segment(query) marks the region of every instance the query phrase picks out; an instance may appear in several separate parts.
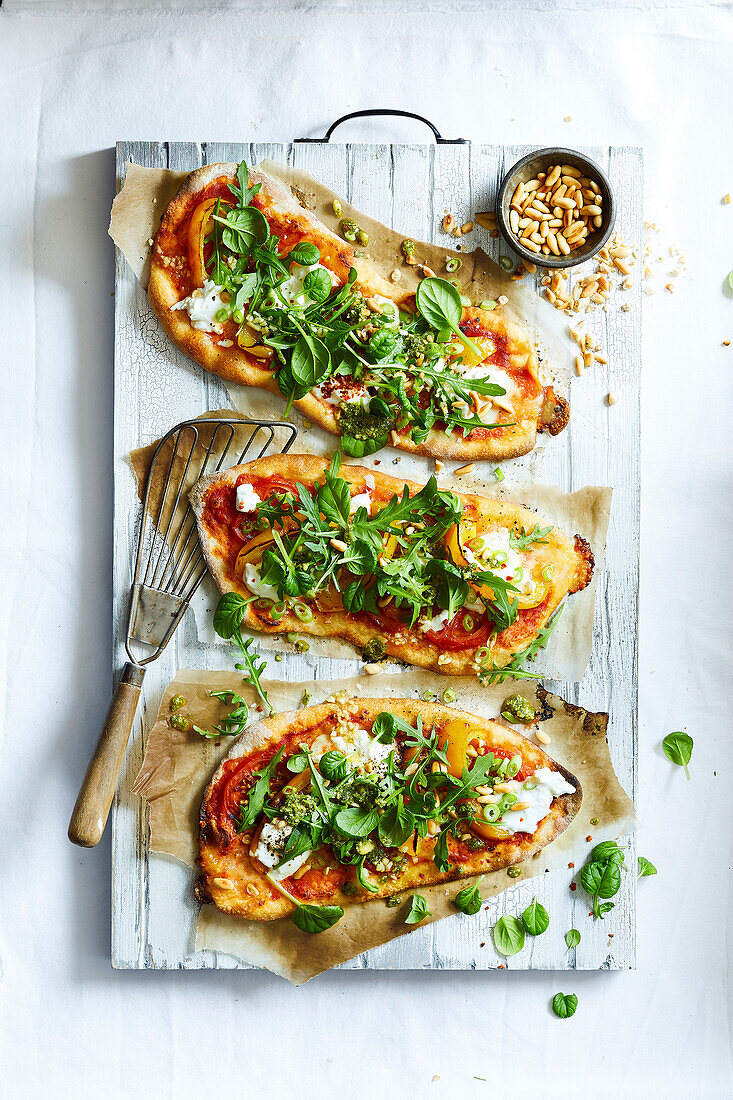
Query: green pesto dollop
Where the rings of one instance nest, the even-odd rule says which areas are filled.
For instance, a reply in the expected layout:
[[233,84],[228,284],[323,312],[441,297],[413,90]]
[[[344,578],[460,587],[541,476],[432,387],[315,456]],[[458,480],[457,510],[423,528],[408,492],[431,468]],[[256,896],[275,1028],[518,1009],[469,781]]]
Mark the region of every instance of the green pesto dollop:
[[339,415],[339,430],[342,435],[346,434],[358,440],[374,440],[379,439],[387,435],[392,427],[393,422],[389,417],[372,414],[362,406],[360,402],[348,402],[341,407]]
[[507,698],[502,705],[501,712],[502,716],[509,722],[516,722],[529,723],[535,720],[536,714],[534,707],[525,697],[518,693]]
[[385,645],[383,640],[376,636],[369,641],[362,651],[362,659],[369,664],[380,660],[385,656]]

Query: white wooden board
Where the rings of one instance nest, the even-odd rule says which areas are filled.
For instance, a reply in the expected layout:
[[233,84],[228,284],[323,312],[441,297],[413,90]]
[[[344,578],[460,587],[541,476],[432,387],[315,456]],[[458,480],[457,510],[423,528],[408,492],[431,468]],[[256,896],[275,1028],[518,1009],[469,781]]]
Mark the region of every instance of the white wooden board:
[[[589,483],[613,485],[614,497],[604,576],[598,588],[592,661],[580,685],[548,682],[548,688],[588,709],[610,711],[609,739],[616,772],[632,799],[636,792],[641,320],[640,281],[636,280],[629,313],[616,306],[593,314],[587,325],[608,352],[608,366],[597,365],[572,385],[570,427],[548,446],[541,478],[571,491]],[[502,173],[529,148],[475,145],[334,145],[119,142],[117,148],[118,188],[129,160],[145,166],[190,170],[210,162],[247,160],[250,165],[269,158],[307,170],[366,211],[410,236],[435,241],[446,208],[465,221],[478,210],[492,208]],[[588,921],[588,902],[581,891],[569,892],[571,871],[513,886],[473,919],[449,918],[358,957],[344,968],[397,969],[492,969],[502,964],[514,969],[623,969],[635,966],[635,875],[626,875],[613,912],[602,922]],[[189,869],[147,851],[147,808],[130,790],[142,759],[145,735],[155,716],[161,692],[178,667],[216,668],[222,652],[201,646],[189,611],[165,654],[150,667],[113,811],[112,963],[121,968],[235,968],[242,965],[230,956],[190,950],[196,910]],[[116,254],[115,351],[114,676],[124,664],[124,625],[133,559],[137,497],[124,456],[135,447],[149,442],[179,421],[229,404],[223,384],[171,347],[123,256]],[[642,229],[643,159],[638,148],[585,148],[608,172],[619,201],[617,230],[641,255]],[[517,956],[504,961],[492,950],[490,929],[501,914],[521,912],[536,893],[551,915],[551,928]],[[360,663],[286,655],[277,668],[289,680],[323,679],[355,673]],[[582,943],[569,952],[562,936],[570,927],[582,928]],[[498,256],[500,245],[481,230],[470,238]],[[603,399],[610,390],[620,391],[623,401],[609,410]],[[633,842],[628,865],[636,866]]]

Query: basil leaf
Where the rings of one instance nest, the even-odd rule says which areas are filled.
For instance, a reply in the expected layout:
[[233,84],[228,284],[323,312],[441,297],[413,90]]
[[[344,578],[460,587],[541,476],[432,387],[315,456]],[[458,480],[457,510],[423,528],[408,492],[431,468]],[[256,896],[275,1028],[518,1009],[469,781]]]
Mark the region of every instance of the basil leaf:
[[359,883],[367,892],[374,893],[378,893],[378,887],[371,882],[367,876],[364,866],[365,861],[363,857],[356,865],[356,876]]
[[358,438],[347,433],[341,434],[341,445],[344,453],[350,457],[360,458],[376,452],[386,446],[389,440],[389,433],[382,435],[378,435],[367,439],[363,438]]
[[263,213],[255,207],[245,207],[247,208],[230,210],[225,218],[213,217],[223,225],[222,242],[230,251],[243,255],[249,255],[257,245],[264,243],[269,235],[269,226]]
[[363,609],[366,593],[362,581],[357,580],[348,584],[342,592],[342,601],[345,609],[350,612],[355,612]]
[[349,527],[351,494],[349,483],[339,477],[327,475],[325,483],[318,491],[317,498],[318,507],[328,521],[333,521],[344,527]]
[[[320,251],[312,242],[301,241],[290,252],[285,261],[286,264],[294,262],[302,266],[311,266],[319,262],[320,258]],[[329,280],[329,289],[330,287],[330,278]]]
[[641,856],[638,859],[638,879],[649,876],[654,875],[658,873],[656,868],[649,860]]
[[516,916],[502,916],[493,928],[493,938],[496,949],[499,953],[507,957],[517,954],[524,946],[525,940],[525,930],[523,924]]
[[306,755],[302,753],[291,756],[286,763],[288,770],[296,774],[302,773],[308,766],[308,759]]
[[401,793],[394,804],[388,807],[379,819],[378,832],[380,841],[388,847],[400,847],[414,833],[416,826],[414,816],[405,809],[403,796]]
[[574,994],[565,995],[562,993],[558,993],[553,997],[552,1004],[553,1011],[558,1018],[569,1018],[575,1013],[578,1003],[578,997]]
[[294,924],[302,931],[314,934],[323,932],[337,923],[343,917],[344,912],[341,906],[321,906],[305,904],[297,907],[291,918]]
[[435,277],[430,277],[422,280],[416,291],[416,304],[418,311],[433,329],[440,331],[447,327],[453,332],[462,319],[462,305],[459,291],[453,285],[442,279]]
[[319,338],[308,335],[302,337],[297,341],[293,350],[290,362],[290,371],[295,382],[299,385],[310,389],[324,379],[328,375],[331,363],[329,350]]
[[378,826],[379,816],[376,810],[369,810],[359,807],[348,807],[339,811],[336,816],[335,821],[338,828],[347,835],[356,838],[362,838],[367,836]]
[[581,942],[581,935],[579,931],[575,929],[570,929],[565,936],[565,941],[568,948],[574,948]]
[[438,332],[440,341],[446,329],[456,335],[481,363],[485,357],[484,352],[466,336],[459,328],[463,310],[460,293],[451,283],[436,277],[430,277],[422,280],[416,291],[416,307],[425,320]]
[[349,771],[348,763],[344,754],[337,750],[331,750],[323,755],[320,760],[318,767],[322,776],[329,781],[336,782],[340,782],[345,779]]
[[615,907],[613,902],[608,902],[600,903],[596,902],[593,913],[594,917],[602,919],[604,915]]
[[447,830],[443,830],[438,836],[433,851],[433,862],[437,869],[442,872],[446,872],[450,870],[452,865],[450,864],[448,845],[448,834]]
[[240,628],[243,616],[249,601],[236,593],[229,592],[223,595],[220,599],[214,614],[213,623],[216,634],[227,640],[231,639],[235,633]]
[[693,748],[693,739],[687,734],[681,731],[676,731],[666,736],[662,743],[663,750],[668,759],[675,764],[684,768],[687,779],[691,779],[688,766]]
[[331,293],[332,289],[332,284],[331,279],[327,271],[322,268],[317,268],[308,272],[303,283],[304,290],[313,302],[321,303],[327,299]]
[[482,902],[480,890],[480,884],[483,879],[482,875],[475,884],[467,886],[458,893],[454,900],[455,906],[462,912],[468,915],[474,915],[479,912]]
[[610,862],[604,863],[589,863],[581,870],[581,883],[588,894],[602,898],[609,898],[615,895],[620,888],[620,871],[617,864]]
[[624,855],[624,851],[616,842],[610,841],[599,843],[594,847],[590,856],[590,861],[598,863],[607,860],[619,864],[623,863]]
[[417,894],[412,895],[410,908],[404,923],[409,924],[416,924],[431,914],[426,901],[424,897]]
[[270,781],[283,754],[284,746],[281,746],[266,767],[258,773],[259,777],[256,783],[249,793],[246,809],[242,809],[240,820],[237,825],[237,831],[241,832],[251,826],[262,811],[266,799],[270,790]]
[[526,910],[522,913],[522,921],[527,932],[534,936],[540,935],[546,931],[549,925],[549,916],[544,906],[535,897]]

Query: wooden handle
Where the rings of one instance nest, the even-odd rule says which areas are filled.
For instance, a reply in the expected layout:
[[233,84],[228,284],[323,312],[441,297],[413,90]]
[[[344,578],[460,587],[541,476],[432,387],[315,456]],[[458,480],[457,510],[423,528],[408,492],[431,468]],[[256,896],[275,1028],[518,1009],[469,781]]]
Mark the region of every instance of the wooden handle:
[[69,839],[78,846],[94,847],[102,837],[120,774],[139,698],[145,671],[143,667],[127,662],[112,699],[93,755],[86,772],[70,821],[68,832]]

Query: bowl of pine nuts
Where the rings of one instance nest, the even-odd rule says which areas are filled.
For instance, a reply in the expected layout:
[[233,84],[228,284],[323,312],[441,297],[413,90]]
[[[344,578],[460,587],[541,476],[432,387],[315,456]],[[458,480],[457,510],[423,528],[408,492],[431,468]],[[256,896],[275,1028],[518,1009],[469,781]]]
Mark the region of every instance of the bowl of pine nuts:
[[615,219],[615,204],[610,184],[604,172],[593,160],[573,150],[562,148],[545,148],[519,159],[505,176],[500,188],[496,206],[498,227],[503,237],[520,258],[543,268],[560,269],[578,265],[596,254],[607,242],[612,232]]

